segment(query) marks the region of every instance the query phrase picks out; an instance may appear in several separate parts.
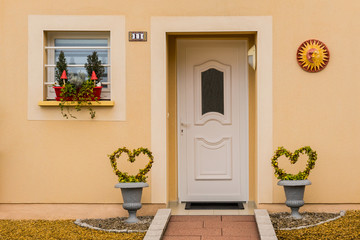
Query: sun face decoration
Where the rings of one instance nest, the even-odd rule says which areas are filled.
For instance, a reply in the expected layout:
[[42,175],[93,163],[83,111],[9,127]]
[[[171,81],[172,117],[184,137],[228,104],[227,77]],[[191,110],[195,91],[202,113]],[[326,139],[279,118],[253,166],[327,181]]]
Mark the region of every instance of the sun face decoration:
[[330,58],[330,54],[328,49],[325,44],[318,40],[312,39],[311,39],[302,43],[299,47],[297,51],[297,60],[302,69],[308,72],[318,72],[324,69],[328,63]]

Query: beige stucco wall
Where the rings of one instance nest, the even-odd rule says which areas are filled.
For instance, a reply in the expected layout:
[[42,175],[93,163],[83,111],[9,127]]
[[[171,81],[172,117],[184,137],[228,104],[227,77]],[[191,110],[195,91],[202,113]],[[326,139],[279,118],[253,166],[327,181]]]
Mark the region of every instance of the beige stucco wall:
[[[305,201],[315,203],[360,203],[360,180],[357,176],[360,168],[359,154],[360,130],[360,110],[358,106],[360,98],[358,92],[360,83],[355,79],[359,79],[358,67],[359,61],[356,56],[360,53],[360,49],[357,45],[360,39],[359,17],[360,1],[310,1],[303,1],[291,2],[282,1],[274,11],[274,79],[273,83],[274,103],[274,134],[273,138],[274,146],[284,146],[293,151],[304,145],[310,145],[318,154],[318,160],[315,168],[308,177],[314,184],[306,189]],[[296,49],[301,42],[310,38],[315,38],[321,40],[328,46],[331,56],[330,62],[326,69],[318,73],[312,74],[303,71],[297,66],[294,56]],[[284,198],[282,189],[276,185],[273,195],[275,202],[282,202]]]
[[[24,1],[6,0],[0,2],[0,79],[3,90],[1,95],[0,132],[0,203],[112,203],[121,202],[119,191],[113,188],[117,178],[112,172],[107,155],[118,147],[125,146],[132,148],[142,146],[151,147],[151,136],[150,127],[150,53],[150,41],[143,43],[126,42],[126,121],[27,121],[27,89],[28,15],[125,15],[126,31],[151,31],[151,16],[273,16],[273,150],[282,145],[292,151],[304,145],[309,145],[318,152],[319,159],[309,178],[314,184],[306,189],[305,201],[315,203],[360,203],[360,181],[358,177],[360,148],[360,114],[359,75],[357,71],[360,49],[357,45],[360,40],[359,16],[360,2],[356,0],[336,1],[312,0],[294,1],[283,0],[273,1],[262,0],[190,1],[63,1],[59,4],[43,0]],[[306,73],[299,68],[295,59],[296,50],[302,42],[311,38],[317,38],[327,44],[331,55],[330,63],[324,71],[314,74]],[[282,190],[273,177],[273,202],[284,202]],[[176,194],[176,178],[169,178],[169,200],[173,199]],[[157,191],[151,187],[144,190],[143,202],[151,202],[151,191]],[[169,145],[168,156],[175,156],[176,147]],[[137,169],[147,161],[143,160],[132,169]],[[257,185],[256,170],[252,184]],[[174,168],[174,161],[167,167]],[[257,117],[254,113],[250,121]],[[253,138],[249,143],[257,143]],[[262,168],[255,164],[253,168]],[[250,149],[257,149],[253,144]],[[169,144],[175,144],[173,139]]]

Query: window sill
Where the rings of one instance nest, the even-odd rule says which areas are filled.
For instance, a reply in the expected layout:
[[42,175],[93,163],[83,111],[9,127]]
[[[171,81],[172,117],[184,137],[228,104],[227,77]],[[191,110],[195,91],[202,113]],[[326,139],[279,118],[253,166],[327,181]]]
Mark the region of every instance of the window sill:
[[[115,103],[114,101],[101,101],[97,102],[95,101],[91,101],[91,106],[94,107],[112,107],[116,104]],[[60,101],[39,101],[38,104],[38,106],[45,107],[55,107],[59,106]],[[67,101],[69,102],[65,102],[65,106],[75,106],[78,104],[75,102]]]

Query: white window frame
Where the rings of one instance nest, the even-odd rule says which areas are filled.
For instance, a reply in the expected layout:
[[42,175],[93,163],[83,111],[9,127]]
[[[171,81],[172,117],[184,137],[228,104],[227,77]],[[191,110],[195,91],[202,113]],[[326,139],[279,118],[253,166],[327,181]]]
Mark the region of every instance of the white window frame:
[[[111,82],[111,67],[110,56],[111,52],[110,33],[108,32],[90,32],[86,31],[86,32],[82,31],[70,32],[55,32],[51,31],[46,33],[47,37],[47,44],[45,48],[47,58],[47,62],[45,65],[47,80],[44,84],[46,89],[47,95],[47,100],[55,100],[55,92],[51,86],[55,84],[55,74],[56,62],[54,62],[54,56],[55,50],[51,47],[55,47],[55,39],[87,39],[85,38],[92,39],[107,39],[108,43],[108,47],[106,47],[108,50],[108,64],[104,65],[108,67],[108,81],[101,84],[110,86]],[[101,99],[106,100],[111,100],[111,95],[110,88],[103,88],[101,94]],[[97,48],[89,48],[94,50],[100,48],[96,47]],[[69,62],[68,67],[69,69]]]
[[[126,121],[126,71],[125,63],[126,55],[126,42],[127,36],[125,26],[125,17],[117,15],[115,16],[103,16],[99,15],[91,16],[51,15],[29,15],[28,18],[28,110],[28,120],[61,120],[68,121],[61,116],[57,107],[44,107],[38,102],[46,101],[46,93],[44,86],[44,82],[46,82],[46,72],[44,59],[46,55],[45,49],[46,43],[46,33],[51,31],[58,32],[86,32],[110,32],[111,53],[109,62],[113,66],[110,73],[111,85],[111,100],[114,104],[110,107],[100,107],[96,109],[97,114],[95,119],[90,121]],[[77,116],[77,120],[89,120],[87,111],[81,111]]]

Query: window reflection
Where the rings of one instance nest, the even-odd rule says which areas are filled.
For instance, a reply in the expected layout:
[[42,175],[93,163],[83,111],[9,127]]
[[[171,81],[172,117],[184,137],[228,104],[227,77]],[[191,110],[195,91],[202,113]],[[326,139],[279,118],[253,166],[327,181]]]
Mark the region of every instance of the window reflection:
[[[97,53],[99,58],[103,64],[108,64],[108,59],[109,55],[108,53],[108,49],[98,49],[94,48],[90,49],[62,49],[57,48],[55,51],[55,62],[57,62],[59,57],[60,51],[63,51],[67,61],[68,65],[68,74],[76,76],[85,76],[87,79],[88,77],[86,69],[82,66],[71,66],[74,65],[84,65],[87,61],[87,56],[92,54],[95,50]],[[54,43],[56,47],[108,47],[108,39],[55,39]],[[108,68],[109,67],[105,66],[105,71],[102,78],[101,82],[108,82]],[[108,88],[108,85],[103,85],[103,88]]]

